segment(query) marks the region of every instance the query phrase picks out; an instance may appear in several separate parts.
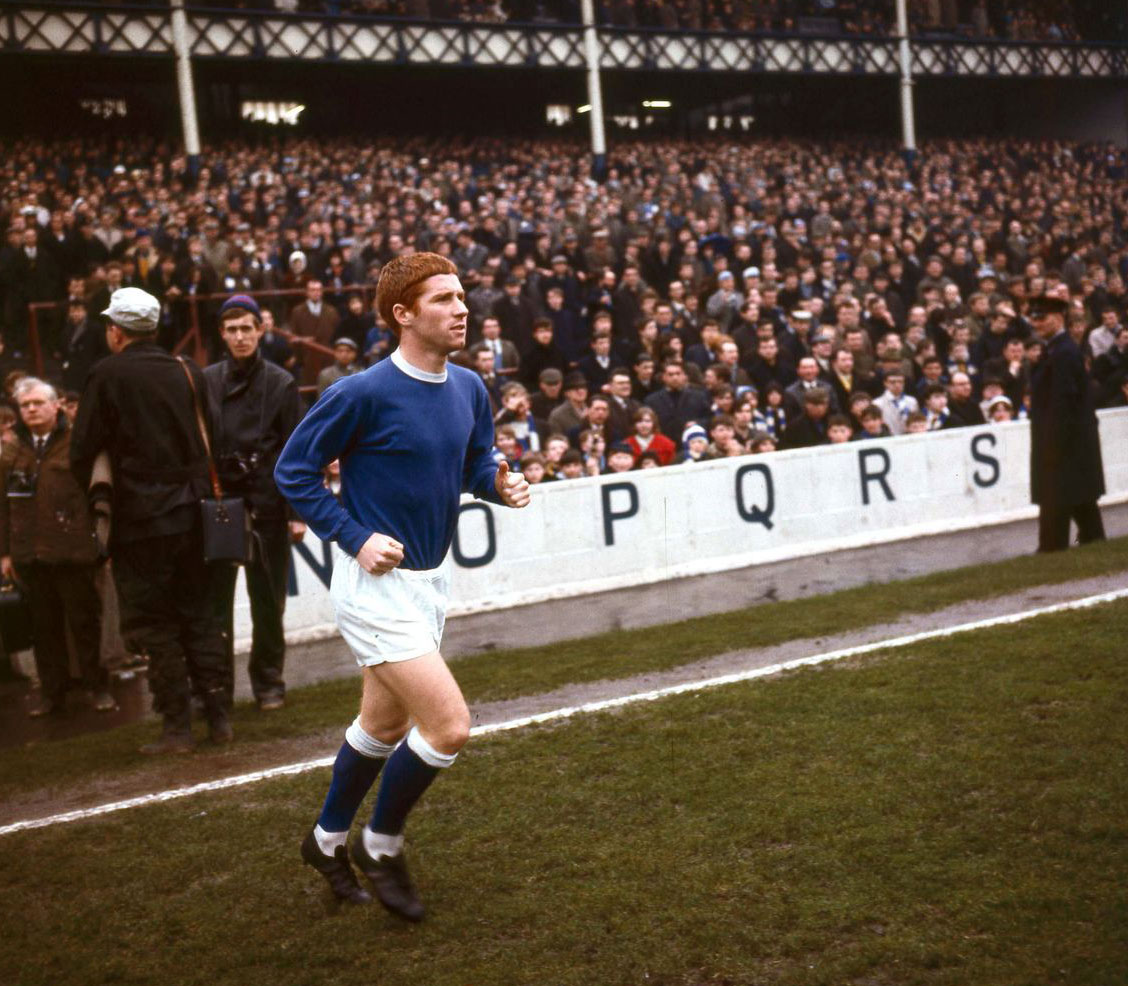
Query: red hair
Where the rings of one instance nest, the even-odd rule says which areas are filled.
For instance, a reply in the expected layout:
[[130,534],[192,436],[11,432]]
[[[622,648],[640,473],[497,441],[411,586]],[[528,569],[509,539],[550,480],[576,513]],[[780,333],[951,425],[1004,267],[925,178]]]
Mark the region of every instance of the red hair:
[[393,314],[394,307],[399,304],[412,311],[422,293],[425,281],[434,275],[457,274],[457,267],[449,260],[437,254],[424,252],[398,257],[392,260],[382,268],[377,286],[376,296],[378,312],[389,329],[399,336],[401,329]]

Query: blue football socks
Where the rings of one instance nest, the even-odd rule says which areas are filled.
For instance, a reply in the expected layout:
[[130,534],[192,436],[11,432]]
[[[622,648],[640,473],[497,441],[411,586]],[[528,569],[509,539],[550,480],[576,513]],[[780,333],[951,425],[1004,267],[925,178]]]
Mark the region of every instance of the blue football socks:
[[396,746],[378,741],[361,729],[359,716],[346,732],[346,738],[335,760],[331,784],[318,821],[318,825],[325,833],[347,833],[360,806]]
[[453,765],[458,754],[444,754],[437,751],[422,737],[417,728],[412,728],[406,739],[389,758],[379,790],[369,830],[392,837],[402,833],[408,814],[441,770]]

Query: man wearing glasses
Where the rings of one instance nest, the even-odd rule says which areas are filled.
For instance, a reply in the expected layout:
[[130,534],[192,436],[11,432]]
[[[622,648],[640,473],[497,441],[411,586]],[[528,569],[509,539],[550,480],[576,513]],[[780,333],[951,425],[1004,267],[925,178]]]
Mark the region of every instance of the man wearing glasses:
[[[228,355],[204,370],[215,418],[215,462],[224,493],[243,497],[252,515],[255,546],[252,560],[246,567],[246,581],[253,626],[252,644],[248,670],[255,699],[263,712],[282,708],[285,695],[283,672],[285,653],[283,621],[290,562],[290,541],[301,541],[306,526],[294,517],[273,481],[273,469],[281,451],[300,418],[298,389],[294,378],[283,369],[263,358],[258,345],[264,330],[260,308],[251,296],[234,294],[220,308],[220,334]],[[237,566],[218,566],[213,583],[217,613],[223,617],[227,630],[228,683],[233,682],[233,611]]]
[[1068,547],[1071,519],[1077,524],[1080,544],[1106,538],[1097,501],[1105,491],[1099,434],[1091,385],[1080,349],[1065,329],[1070,303],[1067,287],[1059,285],[1031,301],[1029,317],[1047,350],[1031,371],[1031,500],[1040,506],[1038,552],[1062,551]]

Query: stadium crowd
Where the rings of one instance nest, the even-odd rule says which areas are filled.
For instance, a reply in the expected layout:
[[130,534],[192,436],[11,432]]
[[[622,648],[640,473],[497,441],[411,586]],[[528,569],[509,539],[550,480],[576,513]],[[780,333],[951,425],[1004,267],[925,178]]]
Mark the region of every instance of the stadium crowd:
[[[616,28],[702,31],[793,32],[863,36],[889,36],[896,30],[895,0],[651,0],[613,0],[594,4],[597,23]],[[1064,0],[909,0],[910,31],[936,38],[1035,41],[1117,40],[1122,37],[1122,18],[1099,3],[1075,3]],[[226,8],[275,9],[288,12],[341,14],[484,23],[553,24],[580,24],[580,0],[208,0],[193,5]]]
[[[162,146],[19,142],[4,156],[2,217],[7,233],[0,257],[3,360],[14,370],[27,363],[29,302],[56,302],[39,320],[42,350],[59,358],[59,383],[76,399],[91,365],[105,352],[97,316],[118,286],[143,286],[163,302],[160,342],[170,349],[199,322],[213,360],[223,355],[214,313],[226,294],[267,291],[263,355],[290,370],[311,396],[338,377],[388,355],[396,342],[372,308],[373,288],[382,263],[407,250],[433,250],[455,260],[468,293],[471,346],[460,358],[481,372],[497,408],[501,448],[517,463],[528,454],[543,456],[548,479],[558,474],[566,449],[582,455],[581,472],[849,438],[956,426],[1025,415],[1029,369],[1041,349],[1025,315],[1031,300],[1061,284],[1069,291],[1071,332],[1087,346],[1100,405],[1123,404],[1126,357],[1125,152],[1109,147],[981,141],[928,146],[911,165],[893,148],[801,142],[630,144],[617,147],[604,180],[596,181],[582,149],[562,143],[477,141],[456,146],[417,141],[398,147],[295,139],[260,148],[232,144],[210,150],[193,179],[186,160]],[[655,456],[640,428],[674,443],[677,455]],[[827,397],[825,409],[803,398],[807,390]],[[634,420],[645,406],[656,412],[657,421]],[[610,450],[631,444],[631,460]]]
[[[1029,414],[1031,368],[1045,353],[1030,308],[1052,301],[1065,308],[1068,331],[1083,349],[1093,397],[1102,406],[1128,406],[1128,250],[1125,246],[1128,154],[1111,146],[979,141],[932,144],[910,160],[891,145],[799,141],[634,143],[618,145],[598,180],[584,147],[564,142],[508,141],[370,143],[302,139],[212,146],[194,168],[169,145],[136,141],[19,141],[0,154],[0,363],[8,404],[0,407],[0,466],[8,494],[0,521],[0,569],[38,587],[40,629],[60,657],[40,675],[57,690],[65,687],[65,651],[56,608],[88,613],[83,639],[101,636],[96,614],[115,605],[107,579],[98,585],[88,517],[74,528],[34,522],[37,510],[78,517],[99,440],[117,441],[127,458],[150,444],[164,459],[137,474],[176,479],[176,449],[195,442],[190,404],[176,411],[182,437],[173,443],[154,421],[123,419],[106,401],[132,401],[133,387],[183,385],[184,369],[166,355],[202,333],[209,366],[194,387],[208,390],[217,431],[215,458],[225,488],[248,490],[264,555],[251,674],[262,709],[283,703],[281,624],[289,540],[305,530],[282,506],[272,480],[273,461],[305,407],[336,380],[388,357],[397,343],[373,305],[379,270],[393,257],[424,249],[450,258],[466,289],[469,346],[453,358],[479,373],[493,402],[498,450],[533,483],[1012,420]],[[232,578],[203,610],[216,633],[196,659],[212,739],[230,739]],[[137,590],[159,558],[128,555],[115,558],[115,581]],[[112,298],[122,300],[121,324],[146,323],[145,341],[104,363],[132,339],[101,319]],[[114,707],[90,650],[80,662],[98,708]],[[83,465],[78,487],[65,466],[72,421]],[[142,288],[160,303],[138,307],[120,288]],[[158,741],[149,752],[180,752],[185,733]],[[61,709],[62,697],[46,694],[33,715]],[[162,533],[178,551],[195,552],[182,532]],[[166,646],[160,635],[141,648],[115,640],[117,653]],[[182,680],[161,699],[182,706],[187,694]],[[48,382],[26,378],[37,350]],[[85,571],[80,586],[59,576],[76,566]],[[137,382],[85,386],[133,373]],[[337,490],[339,474],[330,466],[325,484]]]

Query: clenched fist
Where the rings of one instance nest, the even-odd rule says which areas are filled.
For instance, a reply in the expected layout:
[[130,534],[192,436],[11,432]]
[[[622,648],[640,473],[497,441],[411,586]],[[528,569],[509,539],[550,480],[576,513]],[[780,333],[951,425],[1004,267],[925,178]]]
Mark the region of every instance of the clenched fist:
[[356,556],[358,563],[363,570],[375,575],[383,575],[395,568],[402,562],[404,555],[403,544],[385,534],[373,533],[364,544]]
[[522,473],[510,473],[508,463],[503,460],[499,466],[495,479],[495,487],[503,502],[507,507],[520,508],[527,506],[530,501],[530,493],[529,484]]

